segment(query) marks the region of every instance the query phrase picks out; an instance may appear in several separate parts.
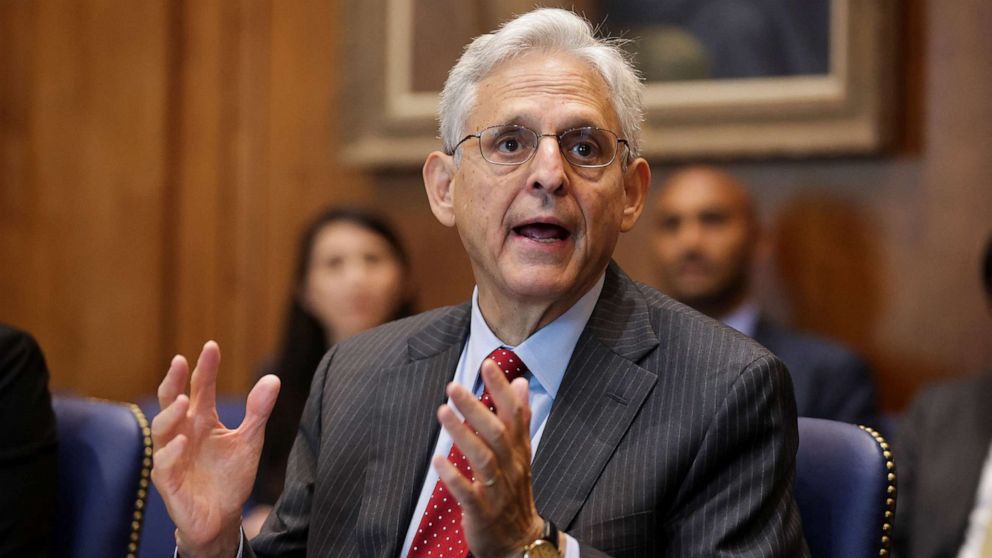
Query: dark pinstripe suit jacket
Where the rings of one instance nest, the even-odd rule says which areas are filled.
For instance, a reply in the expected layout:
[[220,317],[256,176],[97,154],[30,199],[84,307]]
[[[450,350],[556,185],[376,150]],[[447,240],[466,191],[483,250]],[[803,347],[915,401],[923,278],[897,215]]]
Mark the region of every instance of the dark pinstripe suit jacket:
[[[533,463],[534,494],[538,511],[580,541],[583,556],[806,556],[792,491],[797,435],[795,407],[789,377],[780,361],[759,345],[647,287],[633,282],[611,263],[601,297],[572,355]],[[444,386],[452,377],[470,325],[469,304],[436,310],[386,325],[342,343],[330,351],[318,369],[290,459],[285,492],[252,548],[258,556],[398,556],[440,430],[434,412],[445,401]]]

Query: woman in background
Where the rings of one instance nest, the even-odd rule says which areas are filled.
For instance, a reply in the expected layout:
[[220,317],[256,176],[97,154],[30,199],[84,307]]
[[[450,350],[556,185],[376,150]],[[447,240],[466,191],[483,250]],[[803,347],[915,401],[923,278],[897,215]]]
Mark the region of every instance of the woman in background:
[[308,227],[301,241],[294,282],[294,287],[281,346],[272,370],[282,381],[280,395],[268,423],[253,497],[255,505],[244,521],[245,534],[250,538],[257,533],[283,488],[287,461],[315,370],[324,354],[332,345],[370,328],[412,314],[413,308],[409,260],[396,233],[384,219],[370,212],[355,208],[332,208],[322,214]]

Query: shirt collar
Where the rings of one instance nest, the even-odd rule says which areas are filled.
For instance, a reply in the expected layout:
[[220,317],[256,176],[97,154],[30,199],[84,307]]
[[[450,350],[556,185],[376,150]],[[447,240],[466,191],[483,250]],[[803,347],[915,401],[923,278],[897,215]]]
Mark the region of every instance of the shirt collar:
[[757,329],[757,324],[760,313],[758,305],[753,300],[747,300],[735,310],[721,319],[723,324],[732,328],[749,337],[754,337]]
[[478,286],[473,290],[470,331],[467,347],[468,371],[472,376],[466,385],[475,386],[478,382],[479,370],[484,359],[495,349],[503,347],[513,350],[535,378],[551,397],[555,398],[566,368],[579,338],[587,323],[600,296],[605,280],[605,272],[596,283],[568,310],[552,322],[538,330],[516,347],[503,343],[491,330],[483,317],[478,304]]

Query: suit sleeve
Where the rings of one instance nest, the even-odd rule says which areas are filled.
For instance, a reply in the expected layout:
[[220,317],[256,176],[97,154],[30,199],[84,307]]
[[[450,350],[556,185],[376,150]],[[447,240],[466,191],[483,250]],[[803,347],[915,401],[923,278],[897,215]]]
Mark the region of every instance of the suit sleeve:
[[309,396],[305,405],[296,437],[288,460],[285,487],[272,512],[264,524],[260,534],[244,547],[244,558],[252,558],[305,556],[309,529],[317,462],[320,451],[322,406],[324,383],[336,349],[332,349],[322,360],[314,376]]
[[789,375],[781,361],[770,355],[765,355],[746,366],[732,386],[706,432],[700,449],[679,493],[675,512],[665,524],[666,556],[677,557],[702,556],[727,557],[797,557],[808,556],[798,511],[792,493],[798,438],[796,411]]

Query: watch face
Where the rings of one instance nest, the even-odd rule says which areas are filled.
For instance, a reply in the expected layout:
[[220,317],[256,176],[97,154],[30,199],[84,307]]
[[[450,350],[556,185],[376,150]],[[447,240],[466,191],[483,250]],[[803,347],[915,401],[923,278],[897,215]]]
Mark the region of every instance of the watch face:
[[523,555],[524,558],[558,558],[559,556],[558,550],[550,543],[544,540],[538,540],[528,546]]

